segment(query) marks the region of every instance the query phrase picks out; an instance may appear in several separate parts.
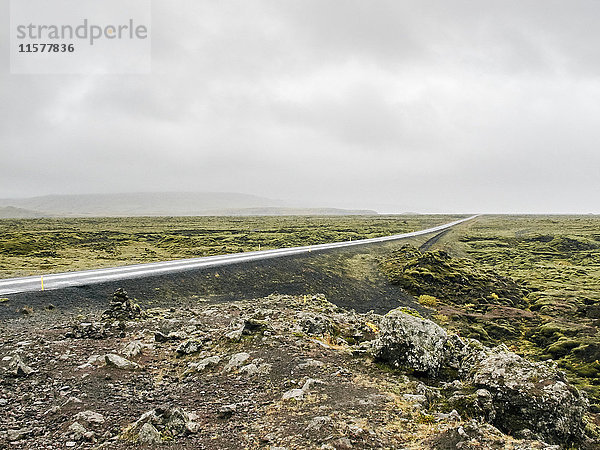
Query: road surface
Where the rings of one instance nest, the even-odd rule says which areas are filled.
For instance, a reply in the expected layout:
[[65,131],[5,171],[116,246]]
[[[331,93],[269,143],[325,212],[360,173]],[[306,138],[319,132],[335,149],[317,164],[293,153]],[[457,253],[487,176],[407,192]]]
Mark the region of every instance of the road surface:
[[309,246],[287,248],[231,254],[207,257],[131,265],[119,267],[89,270],[0,280],[0,295],[5,295],[42,290],[42,280],[44,290],[52,290],[75,286],[81,286],[125,279],[139,278],[185,271],[202,268],[210,268],[250,261],[254,261],[321,251],[325,250],[398,240],[442,231],[477,217],[477,215],[431,228],[413,232],[375,238],[352,241],[347,241]]

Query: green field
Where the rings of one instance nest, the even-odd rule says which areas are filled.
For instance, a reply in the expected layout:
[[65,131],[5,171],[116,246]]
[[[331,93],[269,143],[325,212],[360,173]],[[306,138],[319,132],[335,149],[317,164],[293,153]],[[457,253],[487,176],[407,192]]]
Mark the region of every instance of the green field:
[[413,231],[449,222],[463,216],[429,215],[405,215],[383,216],[322,216],[198,217],[71,218],[51,219],[0,219],[0,278],[6,278],[147,262],[216,255],[274,248],[289,247],[368,238]]

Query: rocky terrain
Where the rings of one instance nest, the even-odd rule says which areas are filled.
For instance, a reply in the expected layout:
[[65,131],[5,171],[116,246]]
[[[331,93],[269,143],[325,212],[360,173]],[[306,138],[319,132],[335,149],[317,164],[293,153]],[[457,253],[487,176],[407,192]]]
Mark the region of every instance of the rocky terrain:
[[142,309],[121,290],[114,293],[106,311],[71,317],[41,310],[1,324],[0,359],[0,448],[128,448],[143,445],[160,447],[221,449],[230,448],[312,448],[335,449],[364,448],[505,449],[598,448],[594,426],[588,419],[588,401],[551,362],[530,362],[502,346],[490,348],[473,339],[459,337],[408,308],[397,308],[384,315],[343,310],[320,295],[294,296],[273,295],[264,298],[222,303],[199,299],[192,306]]
[[600,402],[600,249],[599,223],[597,216],[546,216],[534,217],[498,216],[475,220],[458,229],[451,230],[437,241],[432,249],[406,247],[395,249],[381,258],[380,267],[390,282],[412,294],[428,311],[421,312],[449,330],[480,341],[489,346],[504,344],[519,355],[538,361],[553,360],[567,373],[568,379],[587,394],[591,409],[599,424]]

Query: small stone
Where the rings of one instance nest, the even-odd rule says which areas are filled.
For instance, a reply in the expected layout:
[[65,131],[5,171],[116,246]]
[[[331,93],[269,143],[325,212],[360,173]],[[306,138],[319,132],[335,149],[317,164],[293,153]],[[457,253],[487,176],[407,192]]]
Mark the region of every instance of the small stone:
[[53,415],[59,412],[61,408],[58,406],[56,405],[44,412],[44,415]]
[[69,431],[74,434],[73,435],[73,439],[77,441],[83,439],[84,435],[87,431],[79,422],[75,422],[69,426],[68,431]]
[[353,446],[349,438],[345,437],[342,437],[332,442],[334,446],[337,450],[344,450],[353,448]]
[[323,367],[326,365],[321,361],[320,361],[312,359],[309,359],[304,362],[299,364],[298,364],[297,368],[299,369],[312,368],[318,368]]
[[140,443],[145,444],[159,444],[161,441],[160,432],[159,434],[158,430],[151,424],[147,422],[142,425],[142,426],[138,435],[138,439]]
[[190,340],[179,345],[179,346],[176,350],[176,352],[180,355],[187,355],[191,354],[196,353],[201,350],[202,343],[194,340]]
[[81,323],[74,325],[70,331],[66,333],[66,337],[70,338],[79,339],[94,339],[98,340],[108,338],[108,332],[103,324],[90,322],[81,322]]
[[328,416],[318,416],[311,419],[311,420],[307,426],[307,430],[312,431],[310,430],[318,431],[325,426],[331,423],[332,419]]
[[103,424],[105,421],[104,416],[101,414],[90,410],[86,410],[75,415],[75,420],[80,420],[89,424]]
[[253,363],[251,363],[239,369],[239,372],[247,375],[250,376],[257,374],[259,369],[257,365]]
[[26,365],[21,356],[17,355],[12,360],[9,366],[9,371],[13,376],[17,377],[21,377],[21,378],[29,376],[35,372],[32,368]]
[[307,392],[315,385],[318,384],[323,384],[323,382],[319,380],[311,378],[309,378],[304,384],[302,388],[302,391]]
[[245,352],[241,352],[241,353],[234,354],[230,359],[229,363],[225,366],[224,370],[227,371],[232,371],[237,369],[243,365],[250,357],[250,354],[249,354]]
[[236,404],[229,404],[227,405],[221,406],[218,411],[218,416],[221,418],[229,418],[237,409],[238,405]]
[[197,433],[200,429],[200,424],[196,422],[189,420],[191,421],[186,422],[185,427],[187,432],[193,434]]
[[189,335],[183,331],[173,332],[171,332],[166,335],[160,331],[156,331],[155,334],[154,338],[156,342],[162,342],[182,340],[186,339]]
[[108,354],[104,356],[107,366],[115,367],[119,369],[126,370],[134,370],[140,368],[139,364],[128,360],[118,355],[114,354]]
[[26,428],[21,428],[23,429],[13,430],[9,430],[7,431],[7,435],[8,441],[13,442],[19,441],[29,436],[32,432],[31,430]]
[[166,342],[168,341],[168,337],[163,333],[159,331],[156,331],[154,335],[154,340],[157,342]]
[[272,369],[272,364],[267,363],[263,363],[259,365],[258,368],[257,374],[264,375],[266,375],[270,373]]
[[220,362],[221,358],[218,356],[213,356],[202,359],[198,362],[189,364],[190,369],[196,370],[196,371],[200,372],[206,369],[207,367],[216,365]]
[[86,431],[88,432],[84,433],[83,438],[87,441],[94,442],[95,440],[95,433],[92,431]]
[[298,401],[303,399],[305,392],[303,389],[291,389],[283,394],[282,399],[282,400],[286,401],[290,400],[294,400]]
[[136,357],[137,356],[142,353],[144,346],[141,341],[135,340],[131,342],[130,342],[123,348],[122,353],[125,357],[130,358]]
[[93,355],[88,358],[87,363],[91,365],[99,362],[104,360],[104,357],[101,355]]

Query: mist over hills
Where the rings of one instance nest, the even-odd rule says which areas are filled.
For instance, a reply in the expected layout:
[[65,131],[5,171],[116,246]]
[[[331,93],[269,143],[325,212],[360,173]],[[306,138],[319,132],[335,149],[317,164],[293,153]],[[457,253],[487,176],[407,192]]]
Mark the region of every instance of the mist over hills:
[[9,206],[4,207],[0,206],[0,218],[33,218],[48,217],[48,215],[44,213],[39,212],[26,209]]
[[361,214],[368,215],[378,213],[371,210],[353,210],[333,208],[304,208],[288,205],[281,201],[248,194],[234,193],[181,193],[169,192],[165,193],[84,194],[78,195],[52,195],[28,198],[0,199],[0,218],[55,217],[96,217],[119,216],[184,216],[207,215],[343,215]]

